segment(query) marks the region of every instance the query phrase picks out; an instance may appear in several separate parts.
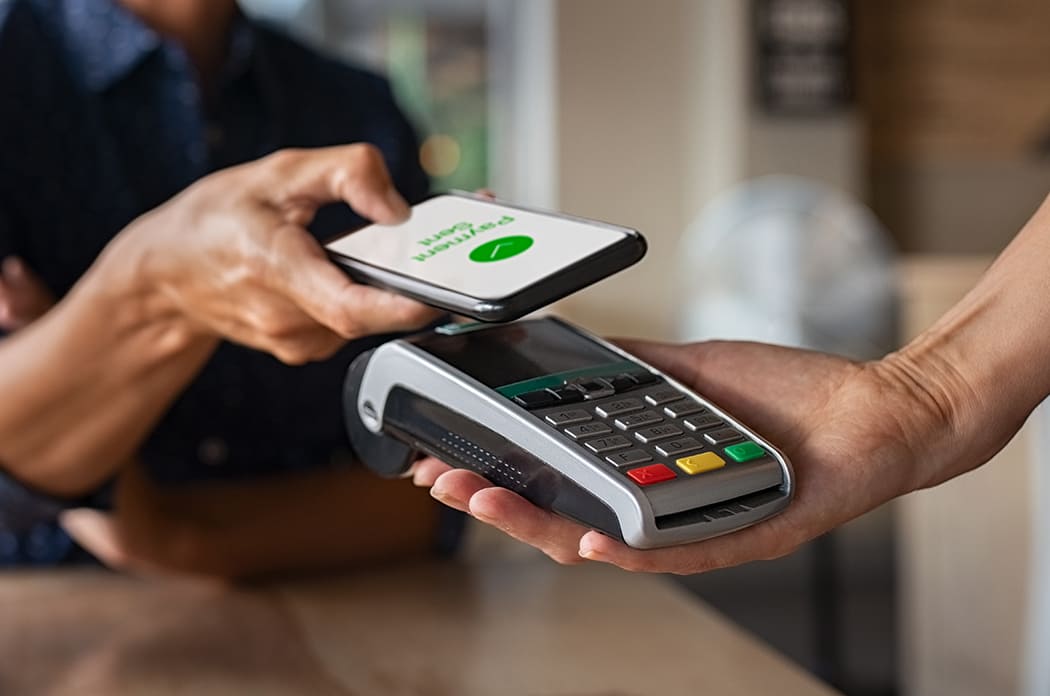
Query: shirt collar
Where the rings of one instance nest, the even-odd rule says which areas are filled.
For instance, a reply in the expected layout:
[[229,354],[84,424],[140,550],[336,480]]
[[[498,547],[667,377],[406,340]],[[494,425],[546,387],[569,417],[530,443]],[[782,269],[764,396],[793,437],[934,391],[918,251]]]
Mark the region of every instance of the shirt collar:
[[[69,64],[74,76],[84,88],[92,92],[104,92],[126,77],[153,53],[170,44],[115,0],[63,0],[56,14],[70,60]],[[221,83],[227,83],[250,71],[256,47],[256,40],[253,25],[239,13],[232,31],[229,54],[221,75]]]

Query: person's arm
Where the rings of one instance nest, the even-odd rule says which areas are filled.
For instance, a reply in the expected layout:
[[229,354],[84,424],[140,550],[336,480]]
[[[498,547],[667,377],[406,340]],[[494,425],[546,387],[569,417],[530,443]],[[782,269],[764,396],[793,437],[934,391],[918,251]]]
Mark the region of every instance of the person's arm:
[[419,326],[435,314],[413,301],[353,283],[325,257],[322,249],[304,229],[320,204],[343,199],[364,216],[383,222],[396,222],[408,214],[407,206],[391,185],[378,152],[365,145],[311,151],[288,151],[208,177],[158,209],[139,218],[120,234],[66,297],[44,317],[0,343],[0,469],[36,490],[60,496],[77,496],[94,488],[130,459],[153,424],[211,354],[220,336],[269,352],[290,364],[326,357],[351,337]]
[[752,343],[716,342],[677,346],[648,343],[629,343],[628,349],[729,409],[781,447],[793,462],[797,477],[796,498],[782,514],[754,526],[716,539],[664,549],[637,550],[532,506],[512,492],[492,486],[472,472],[452,469],[432,459],[415,466],[416,484],[430,486],[434,497],[539,548],[561,563],[598,560],[636,571],[694,573],[787,554],[801,544],[897,496],[937,484],[978,467],[1000,450],[1050,391],[1050,197],[970,293],[930,329],[898,352],[871,363],[854,363],[831,355]]

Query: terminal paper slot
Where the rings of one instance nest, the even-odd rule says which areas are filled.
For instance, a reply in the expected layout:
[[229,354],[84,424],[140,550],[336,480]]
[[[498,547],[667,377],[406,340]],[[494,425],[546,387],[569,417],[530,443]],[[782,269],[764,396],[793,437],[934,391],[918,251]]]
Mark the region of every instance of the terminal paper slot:
[[661,530],[708,522],[731,516],[738,513],[750,511],[777,502],[786,496],[781,489],[777,487],[714,504],[656,516],[655,521],[656,527]]

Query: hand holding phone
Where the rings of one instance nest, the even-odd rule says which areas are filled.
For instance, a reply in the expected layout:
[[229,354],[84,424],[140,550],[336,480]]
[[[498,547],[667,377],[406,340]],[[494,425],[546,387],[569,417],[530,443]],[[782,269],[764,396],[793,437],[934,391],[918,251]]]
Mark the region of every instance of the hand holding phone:
[[637,231],[592,220],[539,211],[467,195],[443,193],[414,206],[411,220],[398,225],[370,225],[331,240],[324,245],[330,257],[357,281],[385,288],[437,307],[479,320],[500,322],[513,320],[600,280],[639,261],[646,252],[646,241]]

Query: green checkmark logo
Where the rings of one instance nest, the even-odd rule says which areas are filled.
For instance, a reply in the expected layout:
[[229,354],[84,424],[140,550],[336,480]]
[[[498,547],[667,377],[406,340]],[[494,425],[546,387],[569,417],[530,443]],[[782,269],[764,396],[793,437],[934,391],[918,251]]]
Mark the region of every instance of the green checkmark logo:
[[474,262],[484,263],[502,260],[516,256],[528,250],[534,243],[533,238],[523,235],[517,235],[495,239],[478,246],[470,252],[469,257]]

